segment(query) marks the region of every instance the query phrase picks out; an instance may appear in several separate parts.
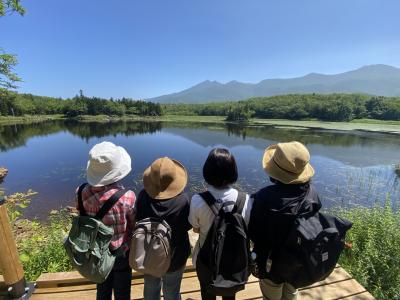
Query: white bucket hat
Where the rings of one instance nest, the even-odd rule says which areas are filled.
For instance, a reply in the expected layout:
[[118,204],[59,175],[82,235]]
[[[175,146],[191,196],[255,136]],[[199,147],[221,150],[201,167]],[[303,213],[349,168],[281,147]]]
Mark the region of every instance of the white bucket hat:
[[89,152],[89,159],[87,165],[87,180],[90,185],[96,187],[100,187],[114,183],[124,178],[131,170],[131,158],[124,148],[116,145],[110,142],[103,142],[95,145]]

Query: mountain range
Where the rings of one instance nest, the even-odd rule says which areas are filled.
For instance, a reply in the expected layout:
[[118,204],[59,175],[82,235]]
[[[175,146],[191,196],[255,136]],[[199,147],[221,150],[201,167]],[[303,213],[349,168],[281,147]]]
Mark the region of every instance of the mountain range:
[[400,69],[392,66],[379,64],[365,66],[358,69],[338,74],[331,75],[315,73],[311,73],[302,77],[283,79],[266,79],[256,83],[246,83],[235,81],[231,81],[225,84],[215,81],[206,80],[196,85],[182,91],[149,99],[146,99],[153,102],[168,103],[195,103],[218,102],[230,100],[241,100],[253,97],[300,93],[320,93],[324,94],[333,93],[361,93],[385,96],[400,96]]

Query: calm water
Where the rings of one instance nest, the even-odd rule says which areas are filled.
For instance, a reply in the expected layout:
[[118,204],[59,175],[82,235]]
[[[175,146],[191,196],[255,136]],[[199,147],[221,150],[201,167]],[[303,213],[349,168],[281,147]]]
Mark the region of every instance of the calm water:
[[154,159],[164,156],[172,157],[182,162],[187,168],[190,175],[188,190],[194,192],[203,187],[202,166],[210,150],[217,146],[227,147],[233,152],[237,160],[239,171],[238,187],[250,193],[269,183],[268,179],[261,167],[261,159],[266,146],[281,141],[299,140],[308,146],[312,157],[311,161],[316,171],[314,181],[321,195],[325,206],[340,205],[371,205],[377,202],[382,203],[389,193],[393,203],[400,204],[400,181],[394,170],[394,166],[400,163],[400,137],[395,135],[372,133],[317,130],[305,130],[267,126],[248,127],[218,124],[141,122],[93,123],[82,123],[66,121],[58,121],[30,125],[0,126],[0,164],[9,167],[9,174],[3,186],[7,193],[26,190],[30,188],[38,192],[26,212],[27,217],[45,218],[50,210],[73,204],[72,200],[75,188],[85,180],[85,170],[88,152],[94,144],[106,140],[122,146],[130,153],[133,163],[133,171],[124,181],[125,185],[137,192],[142,188],[141,177],[144,170]]

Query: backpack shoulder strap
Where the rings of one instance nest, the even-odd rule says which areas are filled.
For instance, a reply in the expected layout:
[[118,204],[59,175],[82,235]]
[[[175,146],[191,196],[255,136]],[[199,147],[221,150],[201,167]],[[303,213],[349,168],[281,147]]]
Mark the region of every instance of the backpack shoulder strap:
[[88,185],[88,183],[84,183],[79,186],[77,194],[78,198],[78,209],[81,216],[87,216],[87,214],[84,208],[82,197],[82,193],[84,188]]
[[244,193],[239,191],[238,194],[236,202],[236,206],[237,208],[236,212],[240,214],[242,214],[243,209],[246,201],[247,195]]
[[110,197],[103,205],[98,212],[94,218],[100,220],[102,220],[104,217],[108,212],[123,195],[127,192],[125,189],[120,189],[122,190],[119,190]]
[[208,191],[204,191],[206,192],[199,193],[199,194],[207,204],[210,208],[214,214],[215,215],[217,216],[219,214],[219,210],[216,206],[216,200],[212,194]]

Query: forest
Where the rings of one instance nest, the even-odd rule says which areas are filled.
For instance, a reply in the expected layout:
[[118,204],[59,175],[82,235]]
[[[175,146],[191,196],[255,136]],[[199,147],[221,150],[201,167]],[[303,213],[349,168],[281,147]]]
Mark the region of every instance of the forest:
[[234,121],[246,120],[250,118],[285,119],[297,120],[314,119],[325,121],[350,121],[354,119],[359,119],[368,118],[382,120],[400,120],[400,97],[388,97],[374,96],[359,94],[290,94],[268,97],[258,97],[236,102],[211,103],[203,104],[167,104],[162,107],[165,114],[199,115],[206,116],[227,116],[227,120]]
[[350,121],[356,119],[400,120],[400,97],[386,97],[361,94],[293,94],[268,97],[258,97],[236,102],[231,101],[202,104],[186,104],[182,103],[170,104],[164,104],[154,103],[142,100],[134,100],[129,98],[115,99],[108,99],[84,96],[83,91],[71,99],[65,99],[32,95],[13,92],[0,89],[0,116],[45,115],[61,114],[68,118],[72,118],[87,115],[104,115],[121,117],[126,115],[149,116],[175,115],[198,116],[226,116],[228,121],[245,121],[251,118],[282,119],[300,120],[315,119],[326,121]]
[[60,114],[64,115],[68,118],[78,117],[84,115],[97,115],[120,116],[128,115],[149,116],[162,116],[162,109],[160,104],[144,101],[125,98],[119,99],[106,99],[95,97],[86,97],[81,90],[78,95],[71,99],[65,99],[31,95],[33,94],[21,94],[0,89],[0,116],[44,115],[49,115]]

